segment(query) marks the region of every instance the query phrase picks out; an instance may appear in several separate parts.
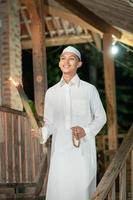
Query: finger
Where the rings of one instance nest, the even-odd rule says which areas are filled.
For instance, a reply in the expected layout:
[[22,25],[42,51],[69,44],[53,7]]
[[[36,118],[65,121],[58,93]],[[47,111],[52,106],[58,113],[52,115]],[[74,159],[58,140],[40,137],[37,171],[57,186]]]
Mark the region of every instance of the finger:
[[77,127],[71,127],[72,130],[75,131]]
[[73,127],[70,128],[73,129],[80,127],[78,126],[75,126]]
[[77,138],[77,133],[74,128],[72,132],[73,137]]
[[77,133],[76,139],[79,140],[80,138],[78,134]]
[[77,132],[76,127],[72,127],[71,129],[73,134],[75,134]]
[[78,140],[79,139],[79,135],[77,131],[75,133],[75,138]]

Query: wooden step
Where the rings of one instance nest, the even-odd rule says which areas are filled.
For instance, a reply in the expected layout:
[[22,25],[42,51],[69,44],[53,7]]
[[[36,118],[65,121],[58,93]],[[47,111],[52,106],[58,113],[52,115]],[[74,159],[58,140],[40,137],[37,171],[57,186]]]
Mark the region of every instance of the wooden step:
[[43,196],[36,197],[35,195],[35,191],[36,183],[0,183],[0,200],[45,200],[45,197]]
[[34,193],[36,184],[34,183],[0,183],[0,194],[11,194],[26,193]]
[[0,200],[45,200],[45,197],[43,196],[36,197],[34,194],[0,194]]
[[45,200],[45,199],[44,195],[43,197],[23,197],[25,196],[18,198],[20,197],[13,197],[15,198],[11,197],[0,197],[0,200]]

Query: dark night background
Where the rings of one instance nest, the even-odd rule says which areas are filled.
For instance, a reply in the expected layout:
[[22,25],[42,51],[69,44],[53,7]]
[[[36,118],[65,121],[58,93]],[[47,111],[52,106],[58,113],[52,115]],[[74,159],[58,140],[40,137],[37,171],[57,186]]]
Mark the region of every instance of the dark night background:
[[[131,125],[133,117],[133,66],[132,62],[133,58],[133,48],[123,45],[123,46],[118,42],[119,52],[115,57],[116,87],[117,109],[119,133],[126,132]],[[98,52],[95,47],[93,43],[89,44],[85,44],[73,45],[80,50],[82,56],[83,66],[79,69],[78,73],[81,79],[82,79],[95,85],[97,88],[105,108],[106,108],[105,101],[104,81],[103,66],[103,57],[102,52]],[[60,80],[61,73],[58,67],[59,57],[61,53],[65,46],[61,46],[57,47],[49,47],[46,49],[47,53],[47,63],[48,83],[48,87],[53,85]],[[23,81],[24,89],[29,99],[34,102],[33,76],[32,54],[32,50],[24,50],[22,53],[23,77]]]

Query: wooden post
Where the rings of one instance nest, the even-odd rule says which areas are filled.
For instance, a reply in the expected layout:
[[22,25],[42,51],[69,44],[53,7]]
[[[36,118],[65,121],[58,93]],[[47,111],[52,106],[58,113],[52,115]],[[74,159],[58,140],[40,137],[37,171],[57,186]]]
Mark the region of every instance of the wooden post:
[[115,85],[115,73],[114,64],[114,60],[110,52],[110,48],[112,43],[112,38],[110,34],[106,33],[104,34],[103,35],[103,47],[104,65],[104,69],[105,87],[106,98],[107,108],[107,116],[108,122],[107,120],[108,130],[109,148],[109,150],[116,150],[117,148],[117,121],[116,106],[116,102]]
[[16,91],[16,90],[11,87],[10,86],[8,80],[9,76],[11,76],[18,80],[16,81],[22,82],[22,77],[21,56],[21,51],[20,30],[20,18],[19,16],[20,4],[18,0],[16,0],[10,1],[6,0],[4,1],[0,1],[0,105],[12,108],[16,110],[18,110],[22,111],[22,105],[21,100],[18,95]]
[[45,37],[44,20],[43,5],[43,1],[41,0],[34,0],[36,1],[30,0],[24,0],[24,2],[28,9],[31,20],[32,46],[33,62],[34,82],[34,88],[35,104],[36,110],[38,115],[43,117],[44,103],[44,95],[47,88],[46,63],[46,53],[44,41],[45,41]]
[[43,116],[44,106],[44,95],[47,88],[47,84],[46,67],[46,51],[44,42],[45,40],[44,18],[43,7],[43,1],[41,0],[37,0],[36,3],[36,9],[38,10],[39,22],[36,17],[32,20],[32,42],[33,58],[33,62],[34,80],[34,85],[35,103],[37,113],[39,116]]

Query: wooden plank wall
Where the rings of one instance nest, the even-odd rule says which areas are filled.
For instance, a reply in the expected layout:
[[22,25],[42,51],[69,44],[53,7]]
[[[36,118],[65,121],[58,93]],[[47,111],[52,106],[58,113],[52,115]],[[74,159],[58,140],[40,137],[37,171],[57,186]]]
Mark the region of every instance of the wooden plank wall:
[[43,150],[42,147],[35,138],[32,138],[30,132],[30,125],[27,119],[21,112],[13,111],[13,110],[9,112],[8,109],[4,109],[0,108],[0,120],[2,129],[0,133],[1,134],[0,147],[0,182],[7,182],[11,183],[18,182],[16,183],[23,182],[35,182],[35,178],[37,175],[38,170],[40,163]]

